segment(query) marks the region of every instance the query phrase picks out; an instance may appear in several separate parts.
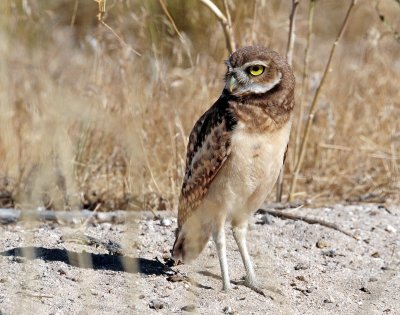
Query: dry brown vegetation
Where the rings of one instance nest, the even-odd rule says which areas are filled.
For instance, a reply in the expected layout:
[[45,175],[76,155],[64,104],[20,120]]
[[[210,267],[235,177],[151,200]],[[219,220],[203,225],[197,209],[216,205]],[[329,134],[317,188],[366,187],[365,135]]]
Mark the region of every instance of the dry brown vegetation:
[[[0,59],[0,206],[68,208],[80,207],[110,209],[176,208],[184,164],[186,139],[194,122],[216,99],[221,91],[227,53],[223,30],[213,13],[198,0],[140,1],[107,1],[104,24],[98,22],[98,3],[89,0],[29,1],[25,0],[1,1]],[[400,186],[400,67],[398,35],[393,30],[400,29],[400,6],[397,0],[380,0],[378,13],[375,0],[357,2],[331,66],[332,70],[322,90],[303,165],[299,175],[295,199],[322,202],[338,200],[387,201],[398,199]],[[291,1],[232,1],[228,1],[237,46],[259,43],[285,54]],[[332,44],[346,13],[348,1],[317,0],[309,61],[308,90],[304,98],[306,113],[318,84]],[[301,0],[298,8],[293,63],[298,83],[297,98],[299,105],[307,31],[308,0]],[[297,124],[306,122],[298,120],[299,110],[297,106],[284,183],[284,200],[287,196],[295,158],[293,154]],[[214,1],[221,9],[224,1]]]

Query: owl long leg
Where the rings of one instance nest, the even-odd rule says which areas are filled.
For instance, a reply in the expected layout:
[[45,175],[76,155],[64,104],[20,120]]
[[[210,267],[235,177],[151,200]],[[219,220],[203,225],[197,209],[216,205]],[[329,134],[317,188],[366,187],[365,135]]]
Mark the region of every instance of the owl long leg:
[[231,287],[228,268],[226,252],[226,242],[224,224],[222,224],[218,229],[218,230],[213,233],[213,238],[216,245],[217,251],[218,256],[220,264],[221,272],[223,283],[223,289],[224,291],[228,291]]
[[265,296],[264,292],[258,287],[253,266],[250,255],[249,256],[246,239],[247,231],[247,225],[248,225],[247,221],[236,224],[233,220],[232,225],[232,230],[234,238],[236,242],[241,255],[242,259],[246,272],[246,276],[245,285],[256,292],[260,294]]
[[251,259],[249,254],[248,251],[246,239],[247,231],[247,221],[245,224],[241,224],[237,226],[233,226],[232,229],[233,235],[236,242],[241,255],[246,272],[246,280],[250,283],[254,283],[255,281],[255,274]]

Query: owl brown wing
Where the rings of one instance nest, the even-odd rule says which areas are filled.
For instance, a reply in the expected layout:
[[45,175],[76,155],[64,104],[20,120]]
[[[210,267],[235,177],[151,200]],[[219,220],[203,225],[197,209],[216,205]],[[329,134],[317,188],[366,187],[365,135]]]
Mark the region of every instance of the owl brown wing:
[[199,205],[206,194],[211,183],[229,156],[231,149],[231,132],[237,123],[229,107],[228,98],[222,95],[212,107],[200,117],[193,128],[189,137],[189,141],[187,149],[185,176],[183,182],[179,203],[178,218],[178,226],[181,227],[190,215]]

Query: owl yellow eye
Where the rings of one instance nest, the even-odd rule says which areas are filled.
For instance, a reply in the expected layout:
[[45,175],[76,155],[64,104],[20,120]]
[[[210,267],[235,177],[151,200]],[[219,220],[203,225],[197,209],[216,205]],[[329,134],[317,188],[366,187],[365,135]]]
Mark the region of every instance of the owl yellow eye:
[[249,73],[254,76],[258,76],[262,74],[264,72],[265,68],[264,66],[258,65],[254,65],[249,67]]

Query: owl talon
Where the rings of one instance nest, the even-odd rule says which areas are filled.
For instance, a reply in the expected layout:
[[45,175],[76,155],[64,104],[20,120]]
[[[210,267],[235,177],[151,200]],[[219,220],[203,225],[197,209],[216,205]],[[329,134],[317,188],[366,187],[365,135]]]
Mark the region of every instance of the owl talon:
[[262,288],[256,283],[246,280],[245,280],[243,284],[245,286],[249,288],[255,292],[265,297],[267,297],[267,296],[264,292]]

